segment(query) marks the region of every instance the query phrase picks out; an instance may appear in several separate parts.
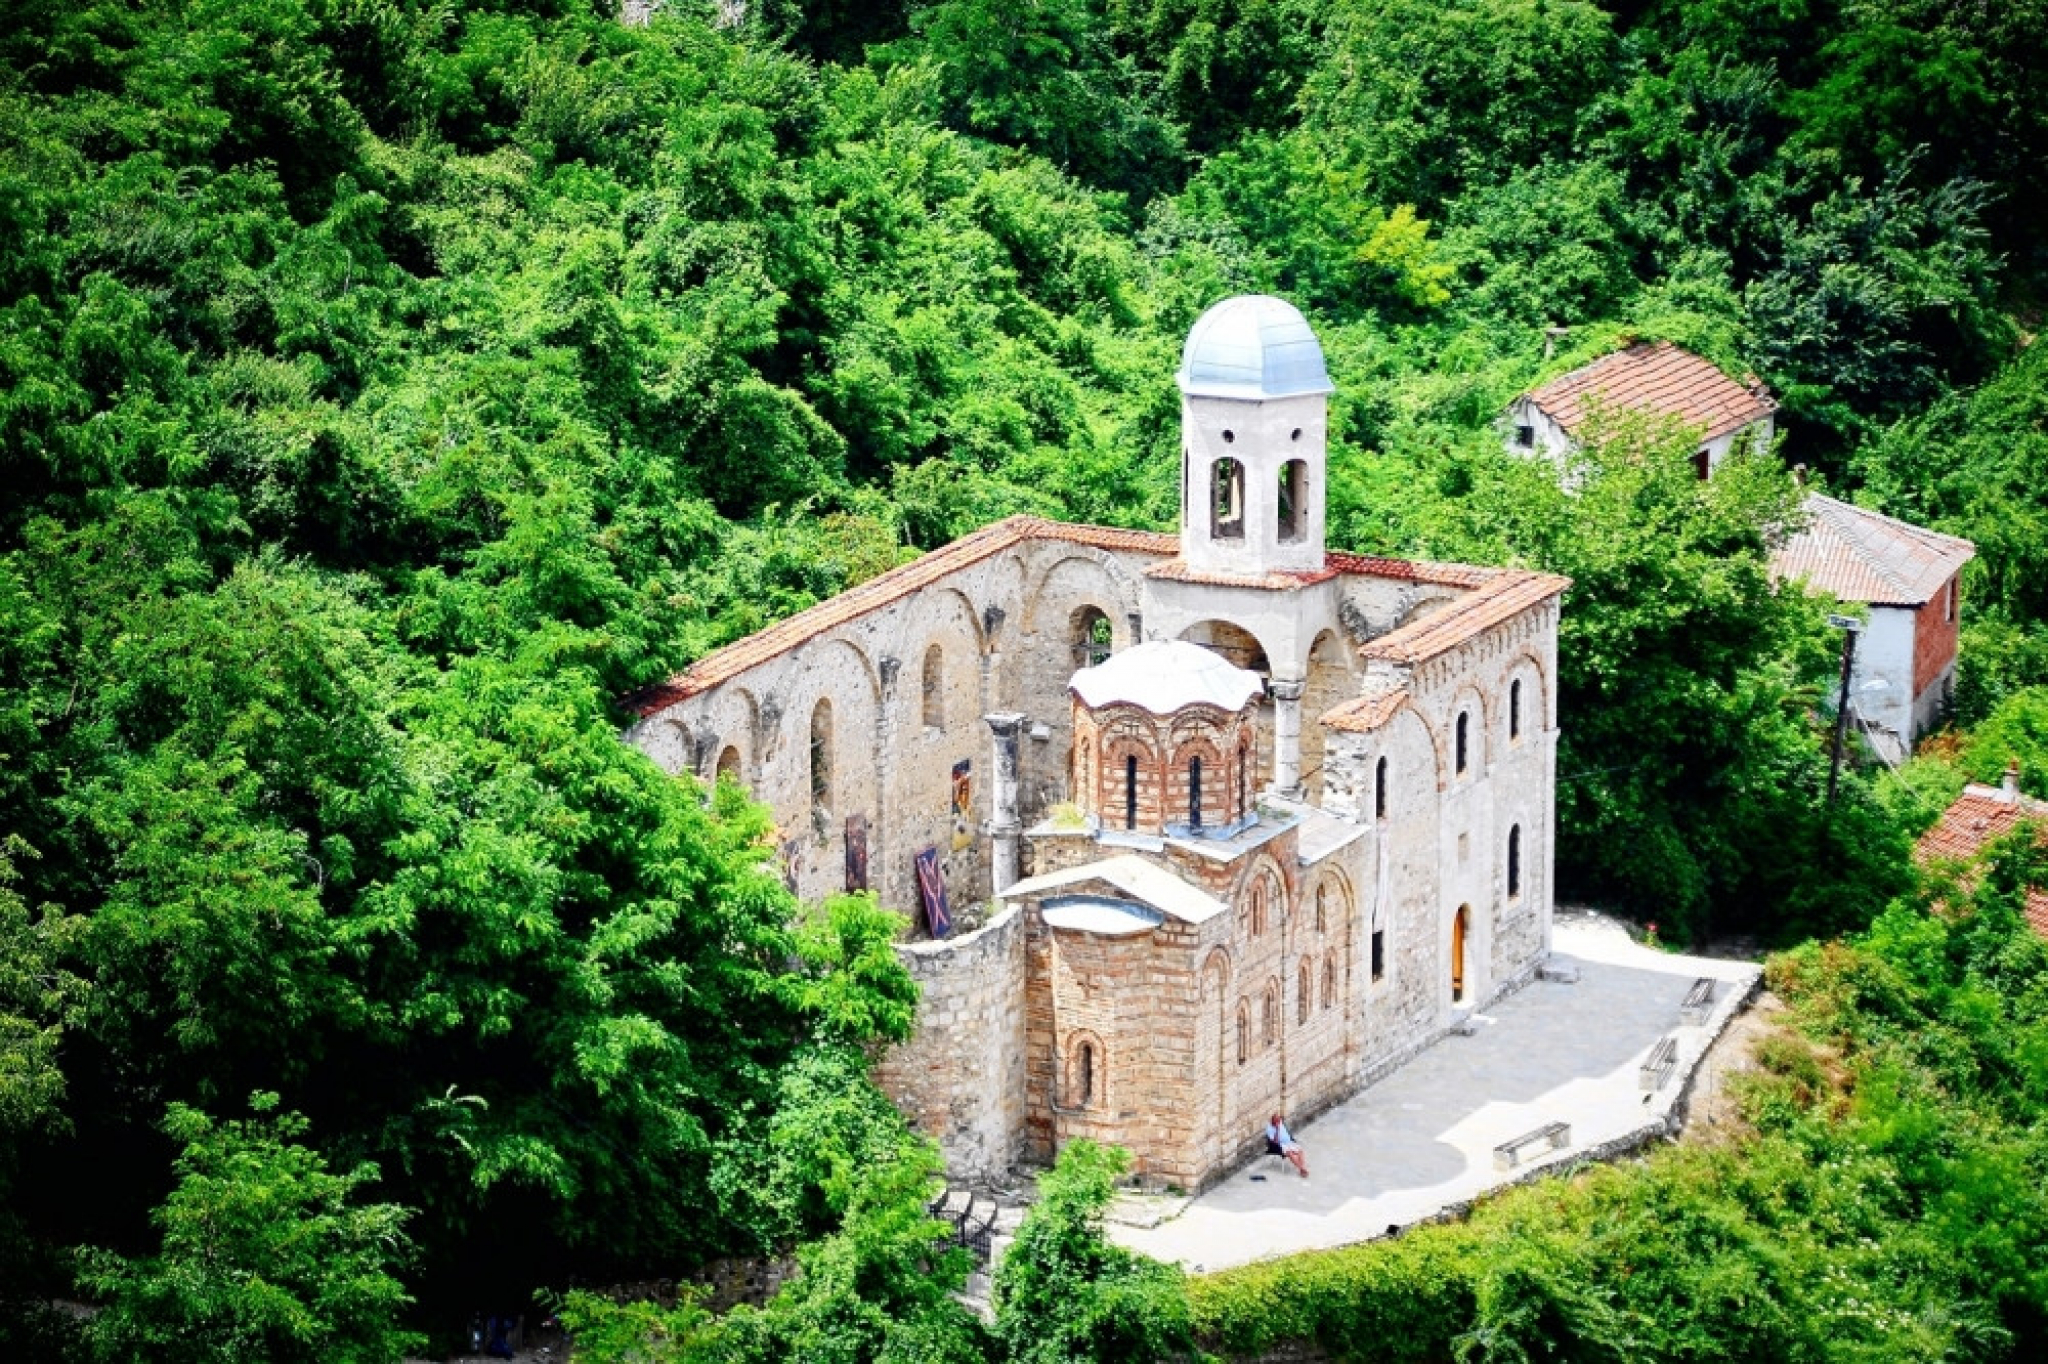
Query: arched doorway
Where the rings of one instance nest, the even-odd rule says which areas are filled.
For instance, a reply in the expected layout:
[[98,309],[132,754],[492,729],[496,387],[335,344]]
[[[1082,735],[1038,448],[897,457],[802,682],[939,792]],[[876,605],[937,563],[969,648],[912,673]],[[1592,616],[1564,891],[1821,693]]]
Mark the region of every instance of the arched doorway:
[[1465,957],[1469,923],[1470,905],[1461,905],[1456,913],[1452,928],[1450,951],[1451,992],[1453,1004],[1462,1003],[1465,996]]

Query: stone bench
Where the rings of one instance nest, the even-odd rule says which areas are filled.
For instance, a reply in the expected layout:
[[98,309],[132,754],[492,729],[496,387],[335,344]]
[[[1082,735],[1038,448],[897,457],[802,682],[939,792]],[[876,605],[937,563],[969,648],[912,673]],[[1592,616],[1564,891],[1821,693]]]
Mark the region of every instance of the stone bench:
[[1713,977],[1701,977],[1696,979],[1681,1004],[1680,1015],[1682,1023],[1693,1026],[1703,1025],[1712,1010],[1717,990],[1717,983]]
[[1639,1071],[1640,1088],[1647,1092],[1653,1092],[1661,1088],[1675,1067],[1677,1051],[1677,1039],[1671,1035],[1667,1035],[1654,1045]]
[[1570,1144],[1570,1126],[1564,1122],[1551,1122],[1511,1140],[1494,1147],[1494,1161],[1497,1170],[1510,1170],[1521,1164],[1526,1153],[1539,1147],[1550,1151],[1561,1150]]

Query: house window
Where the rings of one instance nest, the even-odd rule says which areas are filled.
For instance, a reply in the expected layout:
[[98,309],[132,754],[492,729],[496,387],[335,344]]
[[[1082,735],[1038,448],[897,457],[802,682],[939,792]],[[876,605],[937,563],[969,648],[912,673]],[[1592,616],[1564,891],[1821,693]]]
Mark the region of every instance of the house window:
[[1248,776],[1249,750],[1248,746],[1240,746],[1237,756],[1237,817],[1241,819],[1249,814],[1248,791]]
[[1310,1017],[1313,999],[1312,983],[1309,962],[1303,959],[1298,968],[1297,1026],[1305,1025]]
[[1521,893],[1521,845],[1519,825],[1511,827],[1508,838],[1506,861],[1506,884],[1507,896],[1511,901],[1518,899]]
[[1455,772],[1460,776],[1468,771],[1469,743],[1469,713],[1460,713],[1456,721],[1455,734]]
[[1370,950],[1370,974],[1373,981],[1382,980],[1385,972],[1384,949],[1384,929],[1375,929],[1371,935]]
[[1127,755],[1125,762],[1125,812],[1127,829],[1135,829],[1137,820],[1138,788],[1137,778],[1138,760],[1135,755]]
[[1336,1001],[1337,983],[1337,962],[1335,954],[1331,953],[1325,957],[1323,972],[1323,996],[1322,1007],[1327,1010],[1333,1007]]
[[1388,811],[1388,759],[1381,756],[1376,765],[1374,802],[1375,818],[1379,820],[1386,820]]
[[1189,793],[1189,821],[1191,828],[1200,829],[1202,825],[1202,767],[1200,757],[1190,758],[1188,769]]
[[1525,449],[1533,448],[1534,440],[1534,431],[1532,425],[1516,425],[1515,432],[1515,444],[1518,448]]
[[1508,722],[1509,738],[1511,742],[1519,741],[1521,734],[1521,714],[1522,682],[1519,678],[1512,681],[1509,695]]
[[1226,458],[1215,462],[1212,467],[1211,491],[1212,539],[1242,539],[1244,535],[1244,465],[1237,460]]
[[1266,887],[1263,882],[1254,887],[1252,899],[1251,922],[1251,936],[1255,938],[1263,935],[1266,925],[1267,910],[1266,903]]
[[934,644],[925,653],[922,672],[922,719],[925,727],[942,729],[944,725],[943,684],[943,658],[941,646]]
[[1088,1107],[1093,1103],[1095,1090],[1095,1049],[1091,1043],[1082,1042],[1077,1049],[1075,1056],[1075,1106]]
[[1711,455],[1707,448],[1702,447],[1693,455],[1693,467],[1698,480],[1705,481],[1709,479],[1712,469]]
[[1262,1010],[1262,1029],[1261,1042],[1263,1046],[1271,1046],[1278,1036],[1281,1010],[1278,983],[1270,983],[1265,993]]
[[1237,1011],[1236,1022],[1236,1043],[1238,1064],[1242,1065],[1247,1062],[1250,1048],[1250,1022],[1248,1004],[1241,1002]]
[[1956,618],[1957,596],[1958,587],[1956,579],[1951,579],[1946,589],[1945,619],[1952,623]]
[[1315,904],[1315,928],[1318,935],[1327,931],[1327,885],[1319,885],[1316,891]]

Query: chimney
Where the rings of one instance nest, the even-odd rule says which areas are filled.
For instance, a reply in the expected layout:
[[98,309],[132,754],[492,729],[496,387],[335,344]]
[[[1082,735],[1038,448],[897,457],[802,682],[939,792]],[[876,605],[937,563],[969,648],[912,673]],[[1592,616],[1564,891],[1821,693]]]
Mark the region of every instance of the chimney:
[[2019,799],[2019,786],[2020,768],[2016,758],[2010,760],[2003,774],[1999,799],[2008,804],[2017,804]]

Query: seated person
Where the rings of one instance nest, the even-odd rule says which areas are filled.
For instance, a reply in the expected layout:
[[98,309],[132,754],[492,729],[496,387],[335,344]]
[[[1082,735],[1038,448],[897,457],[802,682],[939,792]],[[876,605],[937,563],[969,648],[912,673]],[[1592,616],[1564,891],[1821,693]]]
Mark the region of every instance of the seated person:
[[1274,1112],[1265,1130],[1267,1153],[1281,1156],[1293,1165],[1304,1179],[1308,1177],[1304,1150],[1285,1125],[1282,1113]]

